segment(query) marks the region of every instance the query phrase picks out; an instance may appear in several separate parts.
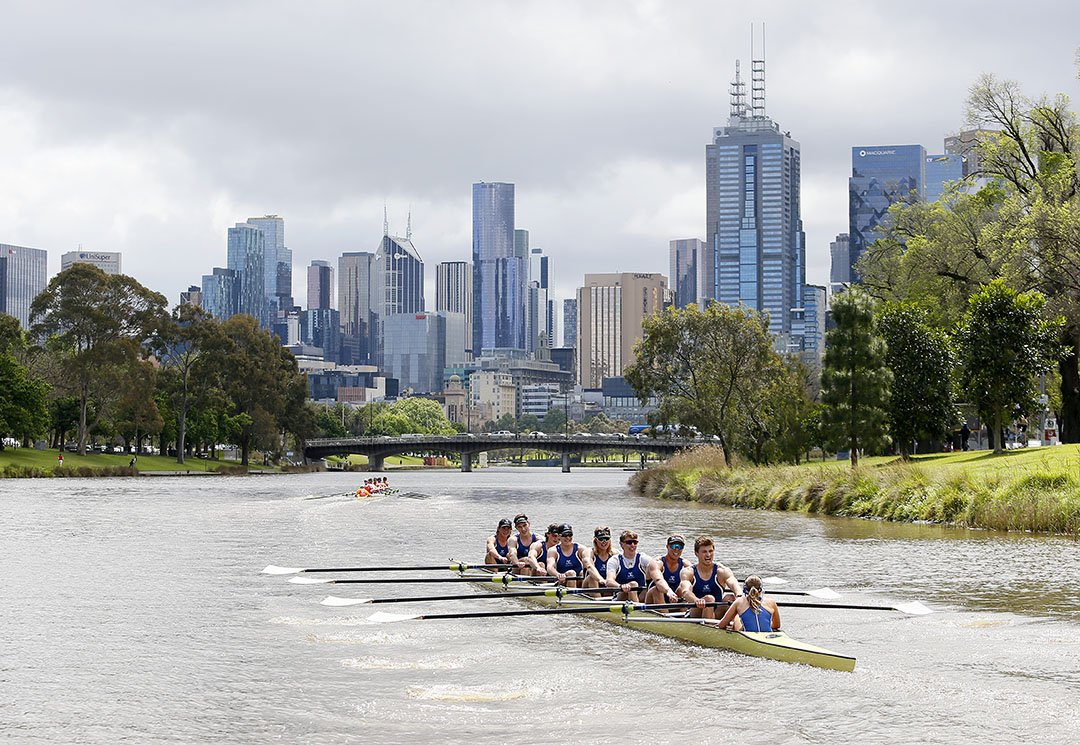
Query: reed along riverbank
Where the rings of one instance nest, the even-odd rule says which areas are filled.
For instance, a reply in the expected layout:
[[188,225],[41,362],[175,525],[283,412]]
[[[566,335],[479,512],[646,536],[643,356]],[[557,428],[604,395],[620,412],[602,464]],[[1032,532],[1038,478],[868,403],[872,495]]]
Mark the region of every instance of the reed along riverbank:
[[644,496],[725,505],[738,508],[779,510],[913,522],[926,521],[982,529],[1080,535],[1080,445],[1064,446],[1015,450],[999,455],[981,451],[915,457],[907,464],[895,458],[869,458],[854,471],[846,461],[813,462],[800,465],[726,468],[719,448],[701,448],[681,454],[663,464],[632,475],[629,487]]

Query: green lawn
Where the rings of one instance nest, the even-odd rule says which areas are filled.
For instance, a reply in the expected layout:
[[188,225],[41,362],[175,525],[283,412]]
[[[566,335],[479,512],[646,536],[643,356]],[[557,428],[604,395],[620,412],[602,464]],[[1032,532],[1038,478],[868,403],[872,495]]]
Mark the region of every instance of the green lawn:
[[[1073,469],[1080,474],[1080,444],[1070,444],[1048,447],[1024,448],[1006,451],[998,456],[987,450],[913,456],[911,462],[928,470],[940,470],[946,473],[967,472],[981,475],[1004,474],[1020,470],[1032,473]],[[875,467],[897,464],[900,460],[894,456],[877,456],[859,459],[861,466]],[[815,461],[808,465],[819,468],[847,468],[849,464],[848,460],[839,461],[833,459],[823,462]]]
[[[208,471],[222,465],[238,465],[238,461],[214,460],[195,458],[187,458],[183,465],[177,463],[175,457],[144,455],[139,455],[135,467],[141,471]],[[41,469],[50,474],[57,465],[57,450],[37,450],[30,448],[5,448],[0,454],[0,471],[9,466]],[[129,463],[132,456],[124,454],[90,454],[83,456],[64,451],[64,468],[88,467],[93,468],[126,467]],[[274,469],[252,464],[250,470],[274,470]]]

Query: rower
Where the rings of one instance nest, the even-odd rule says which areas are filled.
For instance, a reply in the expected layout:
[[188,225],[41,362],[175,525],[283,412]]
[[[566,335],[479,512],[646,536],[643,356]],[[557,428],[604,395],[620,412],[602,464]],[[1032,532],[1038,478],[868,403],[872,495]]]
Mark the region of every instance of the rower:
[[593,566],[591,551],[588,547],[579,545],[573,541],[573,527],[566,523],[558,526],[559,543],[553,549],[547,552],[547,574],[556,577],[559,583],[577,587],[586,575],[586,567]]
[[705,607],[709,603],[715,603],[741,597],[742,593],[734,576],[727,567],[713,562],[715,548],[713,540],[708,537],[697,537],[694,548],[697,559],[697,566],[685,566],[681,573],[678,594],[682,599],[698,606],[690,610],[690,616],[714,620],[717,616],[714,607]]
[[544,541],[534,541],[530,547],[527,561],[532,575],[547,575],[547,560],[549,552],[558,544],[558,524],[552,523],[547,528]]
[[485,558],[485,564],[505,564],[509,563],[508,556],[509,549],[508,542],[512,528],[511,521],[507,517],[499,520],[496,532],[493,536],[488,537]]
[[614,555],[611,545],[611,532],[609,526],[599,526],[594,529],[593,548],[593,571],[588,571],[583,586],[589,588],[596,588],[602,585],[606,586],[607,570],[607,563]]
[[667,602],[673,603],[678,602],[679,598],[677,591],[681,582],[681,572],[687,565],[681,557],[685,544],[685,538],[678,533],[667,537],[667,549],[665,555],[654,559],[648,566],[646,572],[649,583],[645,601],[649,604],[661,604]]
[[637,533],[631,530],[626,530],[619,536],[622,553],[609,562],[606,582],[607,586],[620,588],[616,599],[639,603],[646,587],[646,568],[652,561],[651,557],[638,553],[639,539]]
[[517,514],[513,520],[517,533],[510,537],[508,543],[510,561],[514,566],[514,572],[525,575],[531,575],[533,570],[528,561],[530,549],[534,542],[540,542],[539,537],[531,531],[529,518],[524,514]]
[[780,613],[776,603],[770,598],[763,596],[761,578],[752,574],[744,583],[745,595],[732,602],[721,620],[721,626],[727,627],[731,623],[736,631],[761,632],[780,631]]

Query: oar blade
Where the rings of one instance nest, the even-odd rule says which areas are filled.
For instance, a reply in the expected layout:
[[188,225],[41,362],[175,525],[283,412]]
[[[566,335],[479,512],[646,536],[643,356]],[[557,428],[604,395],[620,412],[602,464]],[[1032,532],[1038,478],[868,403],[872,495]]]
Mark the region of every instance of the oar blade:
[[421,615],[399,614],[384,612],[380,611],[368,616],[366,620],[372,623],[392,623],[417,619],[422,617]]
[[348,607],[356,605],[369,604],[372,602],[372,598],[345,598],[329,596],[321,601],[321,605],[335,607]]
[[917,601],[913,601],[913,602],[900,604],[894,607],[895,609],[904,613],[912,615],[925,615],[932,614],[934,611]]
[[762,583],[768,585],[780,585],[787,584],[788,581],[782,578],[774,576],[769,577],[762,578]]
[[311,577],[292,577],[288,582],[295,584],[307,585],[322,584],[327,584],[334,583],[336,580],[328,579],[323,579]]
[[821,599],[831,600],[840,599],[842,595],[826,587],[812,590],[807,593],[810,596]]
[[261,571],[261,573],[271,575],[284,575],[297,574],[305,570],[298,568],[284,567],[273,565],[269,565]]

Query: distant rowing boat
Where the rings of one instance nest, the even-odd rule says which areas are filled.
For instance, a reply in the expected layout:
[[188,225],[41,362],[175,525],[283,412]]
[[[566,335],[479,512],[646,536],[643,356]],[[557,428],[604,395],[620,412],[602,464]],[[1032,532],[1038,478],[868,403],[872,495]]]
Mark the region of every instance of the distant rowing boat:
[[[679,616],[669,616],[653,610],[638,610],[631,613],[596,613],[593,617],[616,624],[714,649],[724,649],[751,656],[807,665],[820,668],[849,672],[854,670],[857,659],[796,640],[783,631],[769,632],[735,631],[719,628],[716,622]],[[617,601],[590,598],[582,595],[563,597],[533,597],[523,598],[549,606],[576,607],[595,605],[598,609],[622,605]],[[508,595],[513,596],[513,586],[504,586]],[[539,584],[529,586],[528,590],[546,586]]]

